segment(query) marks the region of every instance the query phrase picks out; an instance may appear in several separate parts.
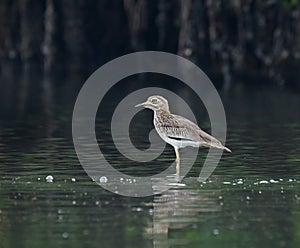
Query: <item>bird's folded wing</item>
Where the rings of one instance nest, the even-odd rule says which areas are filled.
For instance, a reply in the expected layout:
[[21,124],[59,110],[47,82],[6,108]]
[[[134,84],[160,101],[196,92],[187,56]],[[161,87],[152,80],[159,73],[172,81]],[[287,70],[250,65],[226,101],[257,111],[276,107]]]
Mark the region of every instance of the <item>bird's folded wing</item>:
[[224,147],[223,146],[220,141],[219,141],[215,138],[202,130],[194,123],[187,119],[183,117],[175,115],[172,116],[174,117],[169,119],[169,125],[162,126],[158,127],[164,130],[163,131],[168,137],[173,138],[178,138],[202,143],[202,145],[207,146],[212,146],[220,148]]

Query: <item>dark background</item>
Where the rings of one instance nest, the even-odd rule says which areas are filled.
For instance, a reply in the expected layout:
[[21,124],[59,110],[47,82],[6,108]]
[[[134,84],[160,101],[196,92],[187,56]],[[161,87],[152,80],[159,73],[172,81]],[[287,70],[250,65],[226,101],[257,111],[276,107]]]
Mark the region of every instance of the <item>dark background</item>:
[[215,83],[235,83],[241,81],[250,84],[263,84],[270,83],[275,85],[299,88],[300,48],[300,2],[296,0],[225,0],[176,0],[172,1],[160,0],[49,0],[42,1],[31,0],[0,0],[0,58],[2,74],[7,70],[6,66],[36,64],[48,73],[80,71],[90,73],[107,61],[130,52],[146,50],[158,50],[179,54],[191,60],[201,67],[212,78]]

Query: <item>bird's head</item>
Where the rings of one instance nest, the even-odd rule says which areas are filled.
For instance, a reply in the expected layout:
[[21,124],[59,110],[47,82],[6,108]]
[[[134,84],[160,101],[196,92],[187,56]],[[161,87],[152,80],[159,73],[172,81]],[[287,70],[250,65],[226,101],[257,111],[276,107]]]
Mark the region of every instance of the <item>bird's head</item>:
[[144,108],[148,108],[154,111],[161,110],[169,111],[169,107],[168,102],[164,97],[156,95],[149,97],[146,102],[137,105],[134,107],[138,107],[143,106]]

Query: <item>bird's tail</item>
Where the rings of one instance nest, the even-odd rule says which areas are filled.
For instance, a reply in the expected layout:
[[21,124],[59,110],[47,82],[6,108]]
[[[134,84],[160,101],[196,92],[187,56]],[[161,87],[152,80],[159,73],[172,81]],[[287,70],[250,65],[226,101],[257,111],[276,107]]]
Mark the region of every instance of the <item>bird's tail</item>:
[[208,134],[201,130],[201,133],[199,130],[199,134],[200,138],[204,140],[205,141],[202,145],[207,147],[211,147],[223,150],[227,152],[232,152],[229,148],[225,147],[219,140]]
[[217,141],[219,142],[216,142],[212,143],[214,142],[209,143],[205,143],[207,144],[203,146],[205,146],[219,149],[223,150],[230,153],[232,152],[230,149],[225,146],[222,145],[221,142]]
[[231,153],[232,151],[228,148],[224,146],[223,145],[223,150],[224,150]]

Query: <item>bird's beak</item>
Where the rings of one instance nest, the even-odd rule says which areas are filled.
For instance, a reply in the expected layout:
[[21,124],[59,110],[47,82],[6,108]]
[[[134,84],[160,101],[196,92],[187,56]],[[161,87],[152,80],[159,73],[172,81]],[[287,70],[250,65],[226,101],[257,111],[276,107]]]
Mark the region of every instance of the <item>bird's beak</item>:
[[145,101],[144,103],[142,103],[135,105],[135,107],[139,107],[143,106],[144,107],[146,103]]

